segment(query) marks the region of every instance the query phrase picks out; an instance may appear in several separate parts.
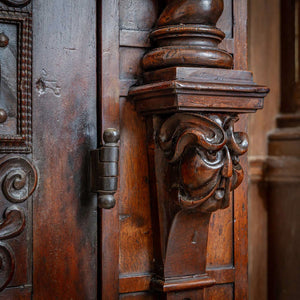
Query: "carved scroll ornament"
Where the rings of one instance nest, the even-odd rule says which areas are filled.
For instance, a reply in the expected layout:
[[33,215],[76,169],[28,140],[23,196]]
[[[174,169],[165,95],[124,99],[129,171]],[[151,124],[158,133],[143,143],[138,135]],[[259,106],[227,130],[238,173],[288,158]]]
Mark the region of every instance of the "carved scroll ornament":
[[[37,172],[35,168],[27,158],[12,154],[2,157],[0,160],[0,180],[3,194],[8,201],[15,203],[19,203],[23,202],[32,194],[36,187],[37,183]],[[26,220],[25,211],[20,207],[16,205],[12,205],[5,210],[3,215],[3,219],[0,223],[0,241],[14,238],[22,233],[26,224]],[[2,291],[10,282],[13,276],[15,269],[15,261],[14,252],[8,244],[0,242],[0,291]]]
[[230,192],[239,186],[243,179],[243,170],[239,162],[239,156],[245,153],[248,148],[248,141],[247,134],[233,131],[234,124],[239,118],[235,115],[210,115],[183,113],[179,113],[172,116],[163,123],[158,136],[158,143],[160,147],[164,152],[169,162],[178,165],[178,182],[175,184],[179,191],[179,201],[182,208],[198,209],[203,212],[212,212],[218,209],[229,207]]
[[0,240],[8,239],[16,236],[20,234],[23,230],[26,224],[26,220],[25,215],[23,209],[15,205],[13,205],[5,210],[3,218],[3,220],[0,224]]
[[14,253],[9,245],[4,243],[0,242],[0,267],[1,265],[0,272],[0,291],[1,291],[8,285],[12,278],[14,273],[15,266],[15,262]]
[[0,159],[0,177],[2,184],[2,189],[3,193],[10,202],[19,203],[24,201],[32,194],[36,187],[37,183],[37,174],[36,170],[29,160],[25,158],[21,157],[17,155],[8,155]]
[[[22,233],[25,227],[26,223],[26,218],[23,209],[15,205],[13,205],[5,210],[3,217],[3,221],[0,222],[0,241],[9,239],[17,236]],[[0,291],[6,288],[10,282],[13,276],[15,269],[15,261],[14,252],[8,244],[0,242]]]
[[[4,211],[3,221],[0,224],[0,240],[4,240],[12,238],[21,234],[24,229],[26,223],[25,214],[23,210],[17,206],[15,204]],[[14,273],[15,265],[14,251],[6,244],[0,242],[0,292],[8,285],[11,280]]]

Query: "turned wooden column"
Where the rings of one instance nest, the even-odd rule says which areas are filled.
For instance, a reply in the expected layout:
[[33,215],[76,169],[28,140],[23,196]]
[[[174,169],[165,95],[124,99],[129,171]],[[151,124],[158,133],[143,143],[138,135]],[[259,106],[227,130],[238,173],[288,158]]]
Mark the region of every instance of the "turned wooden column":
[[225,68],[232,68],[233,62],[232,56],[227,52],[218,48],[218,46],[225,36],[225,34],[215,26],[223,10],[223,0],[181,0],[174,1],[169,1],[158,20],[156,29],[151,33],[150,37],[156,46],[155,48],[144,56],[142,63],[145,71],[169,67],[178,66],[199,66]]
[[178,0],[168,2],[150,36],[154,47],[141,59],[144,71],[142,84],[131,88],[129,95],[135,103],[136,110],[146,117],[148,129],[148,152],[149,156],[155,241],[155,275],[152,279],[152,289],[160,293],[162,299],[204,299],[204,289],[215,284],[215,279],[208,276],[206,266],[208,231],[211,213],[219,209],[226,209],[230,203],[230,194],[243,180],[243,170],[238,158],[248,151],[247,133],[235,132],[234,127],[240,113],[254,112],[263,107],[263,98],[269,92],[267,88],[256,85],[253,81],[251,72],[233,70],[233,60],[231,54],[217,47],[225,36],[221,30],[216,28],[216,24],[223,11],[223,0]]

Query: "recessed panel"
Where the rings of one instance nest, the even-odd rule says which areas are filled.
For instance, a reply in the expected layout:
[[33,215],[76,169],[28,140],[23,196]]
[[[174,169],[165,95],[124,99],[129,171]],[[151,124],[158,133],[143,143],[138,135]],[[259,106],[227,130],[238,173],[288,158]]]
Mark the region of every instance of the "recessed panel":
[[31,67],[32,63],[31,58],[32,52],[31,13],[26,11],[6,11],[0,9],[0,153],[29,153],[31,150]]
[[18,99],[17,90],[17,57],[18,53],[17,44],[17,24],[10,24],[0,23],[0,93],[0,115],[3,117],[0,117],[0,135],[17,135],[17,103]]

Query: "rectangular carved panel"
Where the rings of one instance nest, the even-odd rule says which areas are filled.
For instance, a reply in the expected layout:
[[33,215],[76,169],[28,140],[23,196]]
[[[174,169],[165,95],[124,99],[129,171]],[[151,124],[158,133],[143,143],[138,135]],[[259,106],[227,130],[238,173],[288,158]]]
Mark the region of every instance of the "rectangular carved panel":
[[37,172],[31,160],[31,155],[19,155],[23,153],[31,153],[31,70],[32,32],[31,7],[30,0],[0,0],[0,187],[0,258],[1,262],[0,275],[0,299],[31,298],[32,264],[31,246],[32,242],[32,200],[31,196],[37,184]]
[[0,8],[0,30],[2,43],[0,47],[0,108],[1,112],[0,129],[0,153],[9,153],[13,152],[22,153],[27,153],[31,151],[31,66],[32,62],[31,57],[32,40],[31,13],[26,11],[13,11]]
[[[18,51],[17,47],[18,33],[18,29],[16,24],[10,24],[0,23],[0,29],[2,41],[1,45],[0,53],[1,71],[1,86],[0,91],[1,105],[0,109],[5,111],[6,116],[1,120],[0,127],[0,135],[13,135],[17,133],[17,101],[18,97],[17,92],[17,55]],[[5,122],[4,118],[6,118]]]

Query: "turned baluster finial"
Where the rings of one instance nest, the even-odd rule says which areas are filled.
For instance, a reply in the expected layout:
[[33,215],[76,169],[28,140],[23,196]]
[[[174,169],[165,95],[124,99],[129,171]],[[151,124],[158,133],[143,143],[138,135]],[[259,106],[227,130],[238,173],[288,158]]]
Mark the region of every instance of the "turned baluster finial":
[[143,62],[143,66],[146,71],[170,67],[183,66],[205,67],[226,68],[232,68],[233,62],[232,56],[227,52],[217,47],[224,38],[225,34],[215,26],[223,11],[223,0],[175,0],[169,1],[159,18],[155,29],[151,34],[151,39],[156,47],[144,56]]
[[176,0],[169,1],[166,7],[160,16],[157,25],[159,27],[169,25],[189,24],[208,25],[215,26],[223,11],[224,5],[222,0],[184,0],[180,1]]

